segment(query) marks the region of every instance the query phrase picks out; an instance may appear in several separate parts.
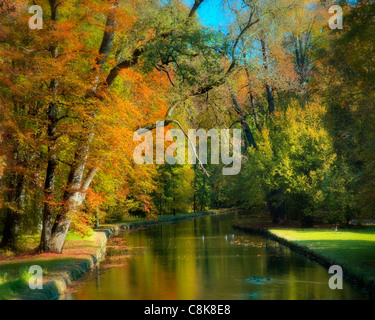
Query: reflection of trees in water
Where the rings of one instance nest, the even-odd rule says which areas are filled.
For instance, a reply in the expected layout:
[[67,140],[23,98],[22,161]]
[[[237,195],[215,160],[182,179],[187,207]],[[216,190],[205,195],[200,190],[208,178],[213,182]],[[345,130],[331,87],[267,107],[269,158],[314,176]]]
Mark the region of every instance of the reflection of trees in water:
[[[327,299],[331,297],[337,298],[344,297],[342,293],[334,294],[328,291],[328,275],[325,269],[316,263],[292,251],[288,248],[258,236],[241,234],[236,234],[234,239],[223,237],[233,231],[232,227],[234,219],[230,217],[205,217],[173,223],[165,223],[141,230],[134,230],[124,235],[126,246],[134,248],[130,250],[134,255],[128,260],[129,264],[122,269],[122,275],[117,275],[114,281],[118,283],[119,276],[132,290],[132,297],[142,298],[185,299],[203,299],[207,298],[218,299],[238,298],[269,299]],[[101,290],[112,283],[97,282],[97,291]],[[262,277],[262,282],[258,283],[248,280],[253,276]],[[117,255],[124,250],[111,249],[111,254]],[[265,281],[266,276],[270,277],[272,281]],[[350,290],[347,295],[353,294]]]

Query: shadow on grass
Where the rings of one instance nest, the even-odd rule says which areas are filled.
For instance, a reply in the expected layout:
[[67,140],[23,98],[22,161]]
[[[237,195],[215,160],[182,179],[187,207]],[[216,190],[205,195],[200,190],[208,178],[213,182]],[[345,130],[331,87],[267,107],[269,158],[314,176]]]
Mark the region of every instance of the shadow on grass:
[[[43,271],[43,279],[44,284],[53,276],[62,271],[72,271],[77,268],[77,266],[85,261],[85,259],[69,258],[60,258],[52,257],[54,258],[37,259],[39,258],[32,259],[28,259],[24,261],[11,261],[4,264],[0,264],[0,300],[19,299],[27,299],[32,297],[34,299],[38,297],[39,290],[31,290],[28,284],[30,277],[33,275],[29,273],[29,268],[34,265],[37,265],[41,267]],[[42,296],[41,291],[40,294]]]
[[345,269],[350,271],[366,282],[371,281],[375,281],[375,242],[370,240],[346,240],[334,239],[332,240],[301,240],[293,241],[293,243],[306,247],[327,259],[331,260]]

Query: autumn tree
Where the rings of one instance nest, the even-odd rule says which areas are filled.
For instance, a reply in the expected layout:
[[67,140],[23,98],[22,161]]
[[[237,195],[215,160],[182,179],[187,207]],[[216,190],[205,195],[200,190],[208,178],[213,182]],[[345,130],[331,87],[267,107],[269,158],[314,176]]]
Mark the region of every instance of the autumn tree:
[[[374,53],[374,40],[373,35],[375,26],[373,18],[375,7],[371,1],[358,1],[354,3],[348,2],[342,4],[346,13],[344,21],[344,30],[329,30],[327,40],[320,45],[320,49],[317,55],[319,71],[314,80],[314,90],[324,97],[329,107],[328,112],[327,124],[334,138],[335,148],[339,156],[347,166],[350,173],[351,182],[348,186],[348,194],[352,195],[351,203],[353,216],[360,212],[366,217],[373,217],[374,163],[374,148],[373,144],[374,138],[373,114],[374,108],[374,63],[373,59]],[[319,82],[319,78],[326,80]],[[344,49],[350,46],[350,50]]]
[[[107,152],[106,138],[102,135],[103,121],[111,121],[113,126],[119,124],[111,118],[106,118],[109,109],[124,122],[120,127],[125,129],[117,134],[129,135],[131,129],[163,115],[162,92],[151,91],[144,83],[143,76],[155,70],[159,77],[171,81],[172,77],[164,68],[172,60],[190,56],[188,45],[194,39],[202,44],[206,39],[201,34],[193,17],[202,1],[196,1],[190,10],[181,3],[173,1],[163,5],[156,1],[124,3],[120,1],[107,1],[103,3],[92,1],[79,1],[72,3],[61,1],[44,1],[39,4],[43,7],[45,29],[34,31],[28,29],[27,3],[19,1],[9,8],[15,15],[3,15],[3,52],[13,52],[3,61],[3,66],[13,71],[3,77],[3,88],[13,94],[21,92],[21,87],[30,94],[19,101],[8,94],[7,99],[20,104],[36,126],[34,138],[40,143],[35,153],[40,162],[47,161],[38,170],[45,170],[43,187],[44,195],[42,238],[40,247],[42,251],[61,252],[72,218],[78,211],[85,199],[86,193],[99,169],[104,167],[107,162],[114,161],[123,147],[122,141],[117,144],[111,141],[111,152]],[[22,176],[20,182],[16,179],[10,179],[15,186],[7,189],[18,192],[11,197],[13,204],[22,193]],[[191,67],[186,62],[179,72],[182,77],[190,77]],[[13,155],[25,150],[12,135],[6,138],[16,144]],[[15,156],[19,161],[11,165],[18,169],[23,160]],[[18,25],[22,33],[15,33],[14,25]],[[30,60],[22,62],[26,52]],[[15,230],[10,224],[5,230]],[[8,219],[14,226],[15,219]],[[25,157],[31,154],[25,151]]]

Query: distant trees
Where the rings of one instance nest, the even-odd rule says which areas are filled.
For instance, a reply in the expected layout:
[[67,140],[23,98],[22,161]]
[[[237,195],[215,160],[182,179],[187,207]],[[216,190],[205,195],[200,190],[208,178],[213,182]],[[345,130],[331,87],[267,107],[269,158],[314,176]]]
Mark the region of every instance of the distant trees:
[[[322,46],[320,53],[321,61],[319,65],[319,72],[316,79],[316,89],[323,91],[329,107],[328,111],[327,124],[333,136],[336,151],[339,157],[346,161],[352,180],[348,189],[357,212],[361,212],[365,216],[373,216],[374,196],[375,185],[374,181],[375,167],[374,138],[375,134],[374,127],[375,64],[373,58],[375,53],[374,48],[375,40],[373,36],[375,29],[374,15],[375,11],[375,4],[370,1],[359,1],[352,7],[348,4],[344,9],[345,14],[344,21],[344,30],[330,32],[329,42]],[[318,77],[327,79],[319,84]]]
[[[366,1],[353,5],[346,3],[345,32],[328,30],[325,8],[317,6],[301,7],[298,11],[289,10],[287,15],[278,17],[274,22],[280,27],[275,34],[273,27],[262,30],[258,38],[261,44],[252,48],[256,52],[261,52],[257,61],[253,55],[244,55],[245,66],[251,66],[246,73],[252,85],[248,92],[250,98],[246,100],[239,95],[238,99],[248,105],[243,107],[252,121],[258,150],[251,149],[241,176],[228,178],[229,204],[234,204],[238,196],[242,199],[240,205],[244,207],[262,206],[272,212],[278,212],[277,208],[284,208],[287,219],[299,220],[304,226],[310,226],[317,222],[346,223],[360,214],[371,215],[373,176],[371,137],[373,130],[368,125],[372,120],[371,111],[374,89],[372,75],[373,37],[368,36],[373,32],[373,5]],[[259,84],[260,76],[251,78],[255,63],[263,64],[267,74],[264,91]],[[238,78],[239,94],[244,95],[247,78]],[[265,205],[273,198],[276,209]],[[284,61],[279,73],[277,64]],[[283,83],[289,73],[289,81]],[[266,87],[272,82],[272,90]],[[271,119],[267,119],[267,114],[272,114]],[[345,50],[349,46],[353,49]],[[312,14],[306,15],[309,10]]]

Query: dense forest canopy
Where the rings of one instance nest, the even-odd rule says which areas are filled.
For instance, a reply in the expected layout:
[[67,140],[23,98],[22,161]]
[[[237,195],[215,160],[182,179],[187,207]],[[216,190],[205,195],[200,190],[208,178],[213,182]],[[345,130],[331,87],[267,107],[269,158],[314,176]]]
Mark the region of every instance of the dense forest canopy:
[[[57,0],[0,0],[0,223],[1,247],[16,251],[22,235],[40,235],[39,251],[61,253],[67,232],[71,229],[84,233],[100,222],[120,221],[127,215],[138,215],[150,218],[183,212],[235,207],[253,212],[268,211],[275,223],[285,220],[299,221],[305,227],[318,223],[347,223],[353,219],[373,216],[375,184],[375,93],[374,89],[375,77],[375,4],[370,1],[258,0],[214,0],[228,20],[205,24],[199,14],[209,0],[184,1],[180,0],[77,0],[73,1]],[[199,129],[242,129],[242,170],[238,175],[222,176],[222,164],[147,165],[136,165],[133,160],[133,134],[139,127],[154,130],[156,121],[164,121],[166,128]],[[330,17],[329,8],[337,3],[344,9],[343,29],[331,29],[328,24]],[[31,29],[29,8],[34,4],[43,9],[43,29]]]

